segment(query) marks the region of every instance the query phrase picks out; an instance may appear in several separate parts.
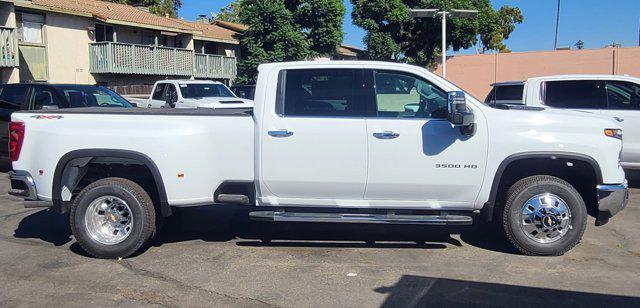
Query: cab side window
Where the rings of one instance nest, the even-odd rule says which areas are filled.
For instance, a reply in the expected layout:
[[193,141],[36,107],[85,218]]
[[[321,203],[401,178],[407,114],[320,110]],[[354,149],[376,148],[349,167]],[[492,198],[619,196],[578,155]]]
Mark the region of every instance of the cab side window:
[[553,81],[545,82],[543,86],[544,102],[548,106],[560,108],[587,109],[605,109],[607,105],[607,97],[605,89],[605,82],[597,80],[572,80],[568,81]]
[[446,118],[448,113],[447,100],[447,93],[430,82],[409,73],[390,71],[375,71],[375,90],[377,113],[377,118],[432,118],[439,119]]
[[155,88],[153,93],[152,98],[154,100],[164,100],[163,93],[164,95],[165,88],[167,84],[163,83],[158,83]]
[[367,100],[361,96],[362,88],[362,70],[354,69],[299,69],[282,71],[279,77],[279,88],[276,108],[278,114],[285,116],[341,117],[364,117],[366,108]]
[[53,90],[48,88],[40,87],[36,87],[31,96],[31,109],[36,110],[45,109],[48,107],[59,107],[59,102]]
[[607,95],[608,109],[621,110],[640,110],[640,85],[631,82],[619,81],[606,81],[606,91]]

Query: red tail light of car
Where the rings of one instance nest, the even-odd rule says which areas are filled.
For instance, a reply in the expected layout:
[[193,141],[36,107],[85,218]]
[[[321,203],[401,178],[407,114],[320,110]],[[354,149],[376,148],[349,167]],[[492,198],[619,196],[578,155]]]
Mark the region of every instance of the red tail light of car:
[[21,122],[9,122],[9,156],[12,161],[17,161],[19,158],[24,138],[25,130],[25,124]]

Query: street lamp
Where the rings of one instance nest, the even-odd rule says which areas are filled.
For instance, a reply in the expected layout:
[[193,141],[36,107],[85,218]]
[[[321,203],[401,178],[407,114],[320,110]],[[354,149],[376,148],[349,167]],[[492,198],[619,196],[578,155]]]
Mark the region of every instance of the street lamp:
[[449,11],[445,11],[437,9],[410,9],[411,17],[416,19],[423,18],[436,18],[437,15],[441,16],[442,26],[442,77],[446,79],[446,51],[447,47],[446,40],[446,16],[448,15],[452,18],[473,18],[477,16],[478,12],[477,10],[460,10],[454,9]]

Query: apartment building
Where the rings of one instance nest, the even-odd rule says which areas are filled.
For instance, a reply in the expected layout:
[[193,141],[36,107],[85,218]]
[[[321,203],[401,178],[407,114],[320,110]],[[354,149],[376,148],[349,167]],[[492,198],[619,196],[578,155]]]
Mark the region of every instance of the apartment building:
[[151,14],[145,8],[94,0],[0,0],[0,83],[29,82],[96,84],[111,86],[145,84],[151,84],[157,80],[169,78],[197,78],[218,80],[228,83],[235,79],[237,59],[240,55],[238,32],[233,30],[234,24],[219,25],[206,22],[193,22]]

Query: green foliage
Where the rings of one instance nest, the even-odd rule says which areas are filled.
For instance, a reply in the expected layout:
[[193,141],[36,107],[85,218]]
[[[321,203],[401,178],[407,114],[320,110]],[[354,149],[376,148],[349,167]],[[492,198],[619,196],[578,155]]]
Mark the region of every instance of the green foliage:
[[316,54],[327,55],[333,55],[341,42],[343,37],[343,17],[345,13],[345,8],[342,0],[304,0],[300,1],[286,1],[294,4],[289,8],[294,15],[295,21],[300,26],[308,41],[312,52]]
[[314,57],[318,55],[333,55],[342,40],[342,22],[345,10],[342,0],[237,0],[238,10],[238,22],[248,25],[249,29],[245,34],[242,40],[242,58],[238,65],[239,69],[238,83],[251,83],[255,81],[258,65],[262,63],[302,60]]
[[515,30],[515,24],[523,22],[523,16],[518,8],[504,6],[497,11],[493,9],[489,0],[351,0],[354,7],[352,15],[355,24],[365,29],[367,33],[364,40],[367,47],[368,56],[373,59],[403,61],[418,64],[423,66],[432,65],[435,59],[441,52],[441,18],[412,19],[410,15],[410,8],[428,8],[444,10],[459,9],[474,9],[479,11],[478,16],[473,19],[447,18],[447,46],[456,50],[471,47],[480,40],[485,49],[509,52],[503,42]]
[[177,11],[182,5],[182,0],[107,0],[107,1],[125,4],[134,5],[142,5],[149,8],[149,11],[155,14],[163,16],[167,14],[172,17],[177,17]]
[[232,2],[228,5],[220,10],[220,12],[215,18],[215,19],[223,21],[231,22],[235,22],[236,23],[240,22],[239,15],[239,5],[237,0]]

